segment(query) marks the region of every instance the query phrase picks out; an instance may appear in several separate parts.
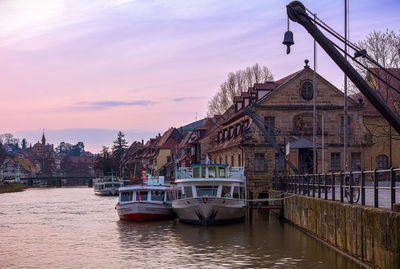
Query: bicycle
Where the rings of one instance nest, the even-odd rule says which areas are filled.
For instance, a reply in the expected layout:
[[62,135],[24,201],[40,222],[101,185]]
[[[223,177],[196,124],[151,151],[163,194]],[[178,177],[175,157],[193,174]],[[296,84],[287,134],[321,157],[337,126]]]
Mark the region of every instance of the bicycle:
[[[358,203],[360,196],[360,190],[358,186],[359,186],[359,179],[357,178],[353,179],[353,183],[351,188],[353,191],[353,203]],[[350,202],[350,180],[349,176],[346,176],[345,181],[344,191],[344,195],[346,199],[347,202]]]

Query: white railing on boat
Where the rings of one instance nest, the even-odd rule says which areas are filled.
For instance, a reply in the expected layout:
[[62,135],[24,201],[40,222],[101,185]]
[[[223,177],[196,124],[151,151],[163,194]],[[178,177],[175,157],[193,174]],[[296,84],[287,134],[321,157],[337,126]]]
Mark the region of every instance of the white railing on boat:
[[192,178],[192,170],[188,167],[182,167],[178,168],[178,169],[176,173],[176,177],[177,179]]
[[[226,177],[224,178],[239,179],[244,179],[244,167],[231,167],[229,170],[227,167],[226,172]],[[193,176],[192,169],[189,167],[180,167],[176,172],[176,179],[182,179],[193,178]]]

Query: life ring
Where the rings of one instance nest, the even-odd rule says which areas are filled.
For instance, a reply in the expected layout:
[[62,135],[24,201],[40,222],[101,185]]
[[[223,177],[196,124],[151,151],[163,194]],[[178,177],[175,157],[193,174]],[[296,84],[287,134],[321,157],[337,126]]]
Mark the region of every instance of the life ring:
[[205,205],[208,201],[208,197],[206,196],[205,196],[203,198],[202,196],[202,201]]

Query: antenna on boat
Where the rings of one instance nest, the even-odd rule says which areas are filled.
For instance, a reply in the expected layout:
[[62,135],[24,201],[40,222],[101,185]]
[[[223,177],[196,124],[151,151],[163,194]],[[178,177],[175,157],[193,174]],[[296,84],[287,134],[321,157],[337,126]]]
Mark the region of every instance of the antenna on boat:
[[206,167],[205,172],[206,173],[205,177],[208,178],[209,178],[209,173],[208,168],[210,161],[207,153],[206,152],[205,167]]

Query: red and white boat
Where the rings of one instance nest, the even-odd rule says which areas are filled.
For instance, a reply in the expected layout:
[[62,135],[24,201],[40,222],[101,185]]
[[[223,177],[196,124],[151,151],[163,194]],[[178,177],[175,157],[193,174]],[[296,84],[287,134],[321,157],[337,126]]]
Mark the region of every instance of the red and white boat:
[[172,187],[164,185],[164,178],[161,176],[157,179],[150,176],[147,180],[147,184],[138,185],[134,186],[122,187],[119,190],[119,200],[116,206],[116,209],[121,220],[147,221],[152,220],[161,220],[171,218],[173,214],[169,192]]

